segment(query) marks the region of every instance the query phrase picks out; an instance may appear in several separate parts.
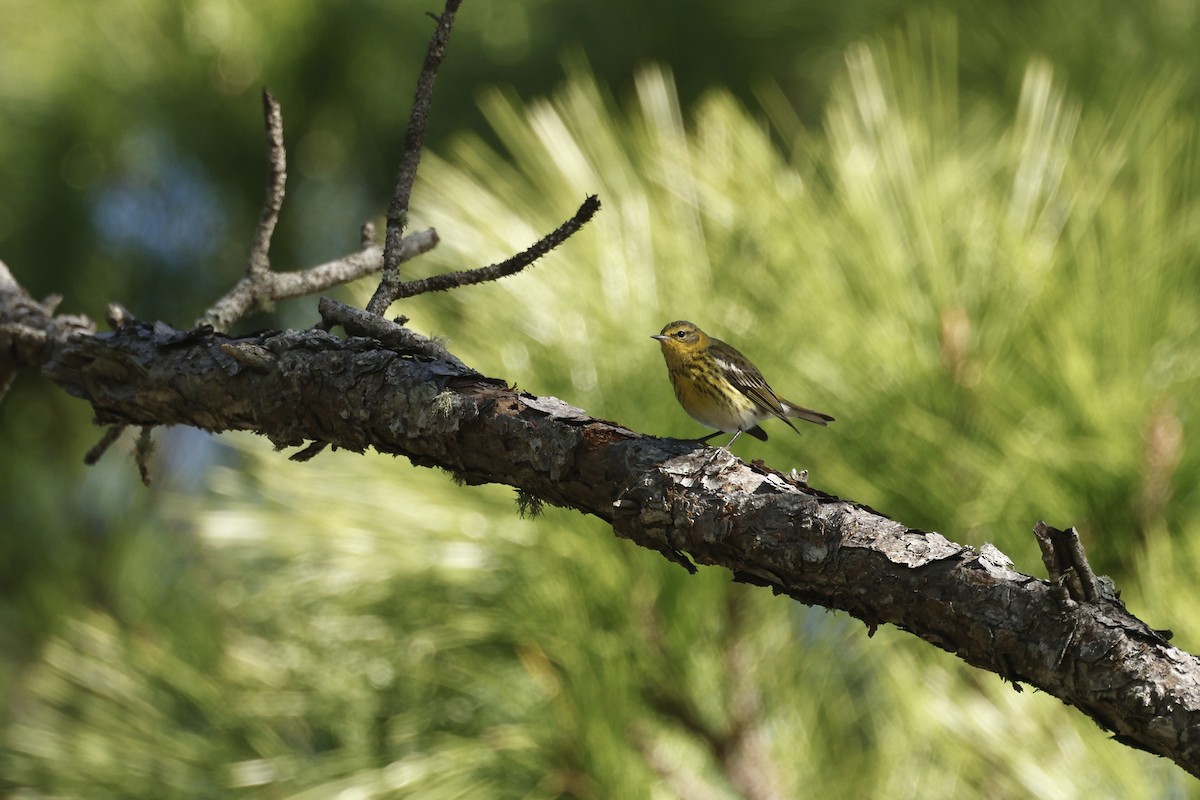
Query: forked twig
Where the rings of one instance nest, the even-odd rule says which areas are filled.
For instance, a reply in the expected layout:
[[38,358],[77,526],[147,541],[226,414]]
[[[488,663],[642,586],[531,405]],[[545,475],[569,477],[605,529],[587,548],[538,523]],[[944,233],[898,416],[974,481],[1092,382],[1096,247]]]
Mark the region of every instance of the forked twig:
[[[378,245],[369,245],[363,249],[335,260],[306,269],[288,272],[268,272],[260,276],[246,276],[228,293],[214,304],[197,320],[196,325],[206,324],[223,331],[247,313],[272,301],[315,294],[357,279],[379,272],[383,262],[383,248]],[[410,234],[402,239],[399,258],[403,262],[432,250],[440,242],[435,229],[427,229]]]
[[429,45],[418,81],[408,126],[404,138],[404,148],[396,186],[388,209],[385,239],[383,274],[380,284],[366,308],[371,313],[382,315],[395,299],[400,282],[399,267],[401,261],[399,256],[404,230],[407,225],[410,198],[421,156],[422,141],[427,124],[434,86],[461,0],[447,0],[442,14],[436,18],[438,24]]
[[1057,585],[1065,598],[1077,602],[1094,602],[1101,596],[1100,581],[1092,569],[1087,559],[1077,530],[1073,527],[1063,530],[1052,527],[1040,520],[1033,529],[1051,582]]
[[[270,92],[264,89],[262,98],[267,145],[268,170],[264,203],[250,254],[246,275],[228,292],[211,306],[196,321],[196,326],[208,325],[217,330],[227,330],[241,317],[274,301],[318,293],[379,271],[383,264],[384,248],[374,244],[363,230],[362,249],[336,260],[302,270],[287,272],[271,271],[269,256],[271,240],[278,221],[285,194],[287,170],[281,107]],[[430,250],[439,242],[436,231],[428,229],[399,239],[392,257],[398,264]]]

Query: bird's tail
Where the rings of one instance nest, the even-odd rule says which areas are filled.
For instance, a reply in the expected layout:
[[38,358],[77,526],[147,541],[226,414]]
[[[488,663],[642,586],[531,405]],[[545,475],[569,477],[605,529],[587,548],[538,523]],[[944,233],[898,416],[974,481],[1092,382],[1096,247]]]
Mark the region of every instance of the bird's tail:
[[817,411],[806,408],[784,401],[783,405],[786,417],[793,418],[799,418],[818,425],[826,426],[831,422],[835,421],[834,417]]

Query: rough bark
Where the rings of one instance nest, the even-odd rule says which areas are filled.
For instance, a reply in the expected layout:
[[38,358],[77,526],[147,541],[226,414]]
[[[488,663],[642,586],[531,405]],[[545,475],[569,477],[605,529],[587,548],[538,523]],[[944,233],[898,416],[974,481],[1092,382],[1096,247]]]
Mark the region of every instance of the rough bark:
[[275,332],[232,338],[204,328],[184,332],[115,315],[118,330],[96,334],[80,317],[53,317],[51,307],[25,296],[0,263],[0,369],[30,365],[94,408],[98,423],[140,426],[186,424],[210,431],[253,430],[283,447],[318,441],[358,452],[371,448],[451,471],[469,483],[503,482],[545,501],[591,514],[611,523],[616,533],[691,569],[691,562],[727,567],[738,580],[761,585],[805,603],[846,611],[871,627],[891,623],[1017,685],[1026,682],[1077,707],[1125,743],[1169,758],[1200,776],[1200,659],[1178,649],[1129,613],[1110,590],[1081,602],[1063,587],[1016,571],[1008,558],[990,545],[978,550],[954,543],[937,533],[911,529],[865,506],[830,496],[759,464],[749,465],[689,442],[645,436],[549,397],[535,397],[475,372],[435,343],[388,321],[322,300],[325,319],[373,336],[338,337],[323,330]]

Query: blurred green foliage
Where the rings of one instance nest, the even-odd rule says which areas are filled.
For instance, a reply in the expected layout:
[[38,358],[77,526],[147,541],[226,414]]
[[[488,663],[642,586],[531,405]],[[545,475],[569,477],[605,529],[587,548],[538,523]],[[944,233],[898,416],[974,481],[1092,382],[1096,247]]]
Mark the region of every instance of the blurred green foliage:
[[[993,540],[1026,572],[1041,572],[1029,529],[1035,520],[1081,525],[1095,565],[1115,576],[1133,610],[1195,652],[1198,463],[1185,434],[1196,418],[1198,211],[1197,9],[1186,3],[822,4],[776,0],[743,8],[727,3],[467,2],[439,82],[430,147],[413,203],[414,224],[437,226],[443,242],[412,274],[493,263],[532,243],[597,191],[606,208],[584,231],[525,275],[405,304],[417,330],[443,335],[470,365],[637,429],[681,437],[701,433],[673,402],[653,334],[668,320],[687,317],[750,354],[783,394],[838,416],[834,428],[738,444],[739,455],[812,471],[812,483],[971,545]],[[13,796],[579,797],[1183,797],[1198,794],[1182,770],[1119,745],[1052,698],[1012,689],[890,628],[869,641],[859,623],[733,585],[719,569],[692,577],[579,515],[557,510],[523,521],[509,489],[457,487],[443,476],[377,457],[331,454],[298,466],[247,438],[160,433],[159,490],[146,492],[116,456],[87,472],[77,463],[93,438],[85,408],[28,374],[0,407],[0,477],[6,513],[0,617],[6,694],[0,786]],[[67,308],[99,316],[110,299],[185,326],[240,273],[260,199],[263,167],[256,90],[266,82],[283,104],[293,178],[272,255],[283,270],[343,254],[389,195],[413,77],[430,27],[415,3],[0,3],[0,256],[35,293],[64,292]],[[306,324],[315,318],[307,301],[247,324]]]

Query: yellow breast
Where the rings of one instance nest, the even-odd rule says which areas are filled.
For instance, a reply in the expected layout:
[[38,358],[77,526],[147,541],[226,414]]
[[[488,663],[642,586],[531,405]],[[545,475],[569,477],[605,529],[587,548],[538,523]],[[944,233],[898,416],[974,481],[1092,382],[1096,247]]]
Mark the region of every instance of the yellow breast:
[[731,385],[703,369],[695,359],[675,358],[668,356],[667,360],[669,373],[678,402],[691,417],[703,425],[727,432],[749,429],[765,417],[750,399]]

